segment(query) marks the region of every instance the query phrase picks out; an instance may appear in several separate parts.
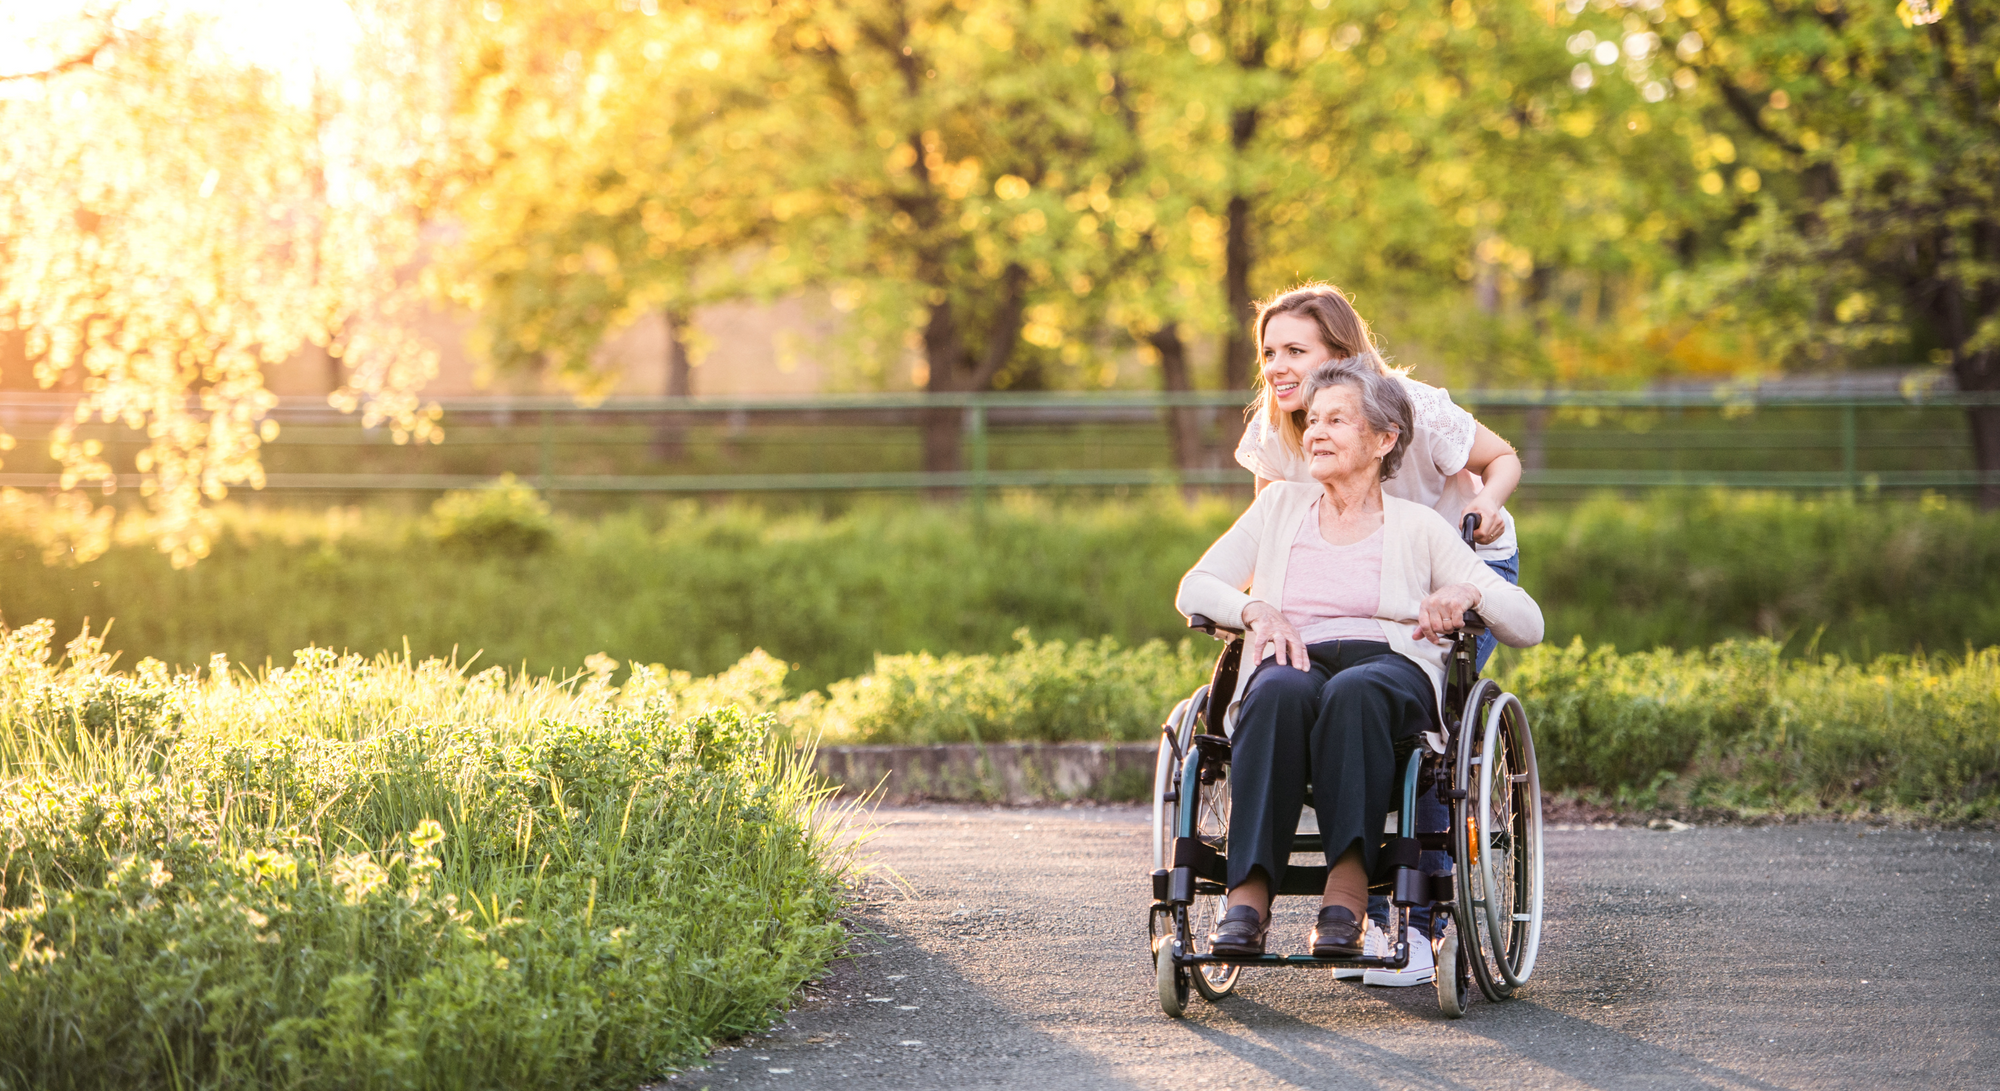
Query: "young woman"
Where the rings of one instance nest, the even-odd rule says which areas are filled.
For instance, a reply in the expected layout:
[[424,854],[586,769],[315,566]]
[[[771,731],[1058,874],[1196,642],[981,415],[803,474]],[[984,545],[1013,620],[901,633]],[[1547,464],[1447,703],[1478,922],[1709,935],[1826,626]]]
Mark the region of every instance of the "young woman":
[[[1302,444],[1307,409],[1305,380],[1318,365],[1337,360],[1358,360],[1397,380],[1411,405],[1413,430],[1400,471],[1381,485],[1383,494],[1434,509],[1456,528],[1467,513],[1480,515],[1476,553],[1496,575],[1518,586],[1518,551],[1512,518],[1503,505],[1521,479],[1522,463],[1510,444],[1452,402],[1448,393],[1386,366],[1367,325],[1338,287],[1314,282],[1285,292],[1260,305],[1255,330],[1261,357],[1260,392],[1236,455],[1238,463],[1256,475],[1258,491],[1278,481],[1309,482],[1313,480]],[[1364,977],[1368,984],[1402,986],[1428,983],[1432,968],[1416,960],[1403,972],[1338,970],[1336,977]],[[1430,833],[1445,827],[1443,807],[1426,795],[1418,815],[1419,829]],[[1421,908],[1412,918],[1412,929],[1434,939],[1440,924]],[[1425,852],[1420,865],[1429,872],[1450,869],[1445,853]],[[1478,663],[1482,667],[1499,643],[1490,631],[1478,640]],[[1369,914],[1377,925],[1387,925],[1387,899],[1371,898]],[[1389,941],[1378,929],[1368,935],[1371,956]]]
[[[1260,390],[1235,458],[1256,476],[1258,490],[1273,481],[1311,481],[1301,444],[1305,407],[1302,398],[1303,380],[1313,367],[1332,359],[1363,358],[1400,380],[1412,404],[1416,433],[1410,437],[1410,457],[1401,474],[1384,485],[1387,494],[1435,509],[1456,527],[1465,514],[1480,514],[1477,555],[1509,582],[1518,583],[1518,550],[1512,519],[1503,506],[1521,479],[1522,463],[1511,445],[1452,402],[1447,391],[1412,379],[1404,371],[1389,368],[1376,348],[1368,326],[1337,287],[1313,282],[1288,291],[1261,304],[1255,326],[1261,358]],[[1488,636],[1479,645],[1481,667],[1497,644]]]

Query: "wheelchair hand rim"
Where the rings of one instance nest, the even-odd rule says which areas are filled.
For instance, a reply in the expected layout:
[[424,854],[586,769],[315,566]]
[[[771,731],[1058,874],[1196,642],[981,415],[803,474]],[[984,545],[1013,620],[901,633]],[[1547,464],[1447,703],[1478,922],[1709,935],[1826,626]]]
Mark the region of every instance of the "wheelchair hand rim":
[[[1483,742],[1483,760],[1479,781],[1479,815],[1484,818],[1492,814],[1495,756],[1503,751],[1502,731],[1510,744],[1504,748],[1516,755],[1527,778],[1522,792],[1510,781],[1501,789],[1513,794],[1517,825],[1525,835],[1527,860],[1519,859],[1524,847],[1516,843],[1509,853],[1509,873],[1506,877],[1496,875],[1492,852],[1480,852],[1479,868],[1486,896],[1483,917],[1496,965],[1510,991],[1524,984],[1531,975],[1538,950],[1542,908],[1542,868],[1540,791],[1530,731],[1525,711],[1517,697],[1503,692],[1487,712]],[[1504,921],[1495,891],[1500,880],[1516,888],[1517,900]],[[1516,924],[1525,924],[1518,947],[1513,942]],[[1518,894],[1526,893],[1526,912],[1522,914]],[[1518,878],[1525,878],[1526,891],[1519,890]],[[1515,913],[1526,916],[1525,921],[1515,919]],[[1491,835],[1490,831],[1482,831],[1482,839]]]

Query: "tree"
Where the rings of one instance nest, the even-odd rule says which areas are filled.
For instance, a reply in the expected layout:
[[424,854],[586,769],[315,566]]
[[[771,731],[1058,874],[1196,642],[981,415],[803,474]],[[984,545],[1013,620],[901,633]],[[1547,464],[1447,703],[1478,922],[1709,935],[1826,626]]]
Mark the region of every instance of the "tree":
[[8,81],[0,109],[0,330],[17,333],[40,386],[76,391],[79,405],[51,440],[65,491],[95,481],[112,491],[116,473],[88,422],[120,423],[147,436],[136,460],[162,549],[184,566],[208,552],[211,503],[237,485],[261,486],[260,446],[278,437],[261,369],[312,343],[344,361],[348,381],[335,401],[391,425],[399,440],[437,438],[436,414],[417,399],[433,361],[396,320],[413,296],[397,267],[414,253],[438,121],[426,94],[440,87],[430,63],[448,32],[421,7],[384,0],[354,6],[359,45],[351,80],[295,82],[236,57],[196,17],[98,12],[48,25],[46,48],[59,61]]
[[486,358],[503,370],[542,370],[581,393],[596,393],[616,382],[596,352],[611,331],[651,311],[668,319],[668,394],[689,394],[687,323],[693,307],[765,288],[745,267],[746,250],[768,243],[765,227],[777,194],[769,164],[727,124],[748,103],[761,103],[767,91],[744,77],[768,36],[768,25],[689,4],[664,13],[651,6],[611,11],[599,4],[554,1],[490,10],[469,32],[471,67],[459,92],[459,123],[467,151],[453,217],[465,234],[443,263],[454,295],[478,314]]
[[[1842,366],[1909,353],[1948,366],[1962,391],[2000,392],[2000,77],[2000,7],[1991,0],[1906,0],[1895,7],[1838,0],[1674,0],[1661,33],[1700,87],[1689,122],[1701,128],[1688,174],[1709,194],[1734,197],[1728,256],[1677,285],[1686,304],[1751,324],[1787,361],[1812,366]],[[1982,507],[2000,507],[2000,405],[1968,409],[1976,466],[1988,476],[1980,494]]]

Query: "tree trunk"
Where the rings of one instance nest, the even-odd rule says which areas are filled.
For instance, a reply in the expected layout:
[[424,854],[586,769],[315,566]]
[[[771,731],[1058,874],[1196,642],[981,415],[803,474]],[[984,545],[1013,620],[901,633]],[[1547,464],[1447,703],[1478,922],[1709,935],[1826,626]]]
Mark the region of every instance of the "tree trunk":
[[[988,295],[996,304],[987,322],[978,359],[972,358],[961,316],[948,297],[933,305],[922,337],[929,371],[925,389],[931,393],[989,391],[1017,345],[1024,319],[1028,277],[1026,267],[1010,264],[996,284],[987,285]],[[924,469],[934,472],[958,472],[965,469],[963,438],[966,411],[961,407],[922,410]],[[936,495],[949,495],[953,490],[937,490]]]
[[1978,501],[1982,510],[1991,511],[2000,510],[2000,406],[1981,406],[1968,408],[1967,412],[1972,435],[1976,467],[1984,476],[1978,491]]
[[1548,468],[1544,435],[1548,412],[1547,407],[1535,406],[1527,409],[1524,415],[1524,429],[1519,453],[1525,470],[1538,471]]
[[[1978,503],[1983,510],[2000,510],[2000,406],[1987,405],[1967,408],[1976,468],[1983,476],[1978,491]],[[1970,353],[1961,349],[1956,353],[1953,369],[1959,389],[1966,393],[1993,393],[2000,390],[2000,351],[1990,349]]]
[[[928,373],[925,390],[933,394],[955,392],[964,349],[956,313],[950,300],[946,299],[932,306],[923,337]],[[963,409],[952,407],[926,409],[921,412],[923,469],[928,472],[958,472],[963,470]],[[930,490],[933,498],[948,498],[952,490]]]
[[1225,284],[1229,321],[1225,328],[1222,358],[1224,387],[1231,390],[1243,390],[1251,387],[1252,363],[1258,354],[1252,341],[1252,325],[1254,302],[1249,283],[1252,248],[1250,233],[1251,203],[1245,196],[1237,195],[1231,198],[1227,208],[1227,219]]
[[[1253,310],[1255,303],[1250,286],[1250,272],[1253,259],[1253,241],[1251,237],[1253,208],[1248,195],[1238,192],[1232,194],[1226,212],[1225,288],[1229,317],[1225,335],[1231,339],[1225,344],[1222,359],[1224,386],[1232,390],[1248,389],[1251,384],[1252,363],[1260,354],[1252,342]],[[1231,147],[1239,160],[1253,140],[1259,123],[1259,110],[1251,107],[1234,110],[1231,120]],[[1253,66],[1261,65],[1261,48],[1246,60]]]
[[[1183,472],[1200,469],[1205,460],[1200,435],[1196,409],[1192,407],[1173,407],[1166,412],[1166,423],[1175,466]],[[1193,390],[1186,356],[1185,345],[1175,326],[1169,325],[1152,334],[1148,340],[1160,356],[1163,389],[1171,394]]]
[[[682,331],[686,329],[690,316],[684,309],[669,309],[662,315],[665,335],[666,372],[665,394],[671,398],[684,398],[692,395],[691,368]],[[685,454],[685,422],[680,414],[669,412],[662,417],[655,431],[652,447],[654,458],[664,461],[678,461]]]

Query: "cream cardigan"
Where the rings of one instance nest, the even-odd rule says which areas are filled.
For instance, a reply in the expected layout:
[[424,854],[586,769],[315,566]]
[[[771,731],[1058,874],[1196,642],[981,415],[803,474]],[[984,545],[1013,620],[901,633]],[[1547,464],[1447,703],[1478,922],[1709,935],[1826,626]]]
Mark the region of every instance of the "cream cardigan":
[[[1529,647],[1541,641],[1545,625],[1539,607],[1527,593],[1505,581],[1480,560],[1438,512],[1410,501],[1384,495],[1384,540],[1380,601],[1376,618],[1391,649],[1415,661],[1429,676],[1441,709],[1447,647],[1413,638],[1420,603],[1431,591],[1451,583],[1470,582],[1482,591],[1479,612],[1497,639],[1513,647]],[[1287,566],[1294,537],[1311,501],[1324,491],[1319,483],[1276,482],[1265,487],[1247,511],[1206,552],[1180,583],[1176,604],[1183,615],[1201,614],[1226,627],[1242,629],[1244,609],[1254,600],[1281,607]],[[1244,664],[1225,717],[1225,730],[1232,731],[1237,711],[1256,665]]]

